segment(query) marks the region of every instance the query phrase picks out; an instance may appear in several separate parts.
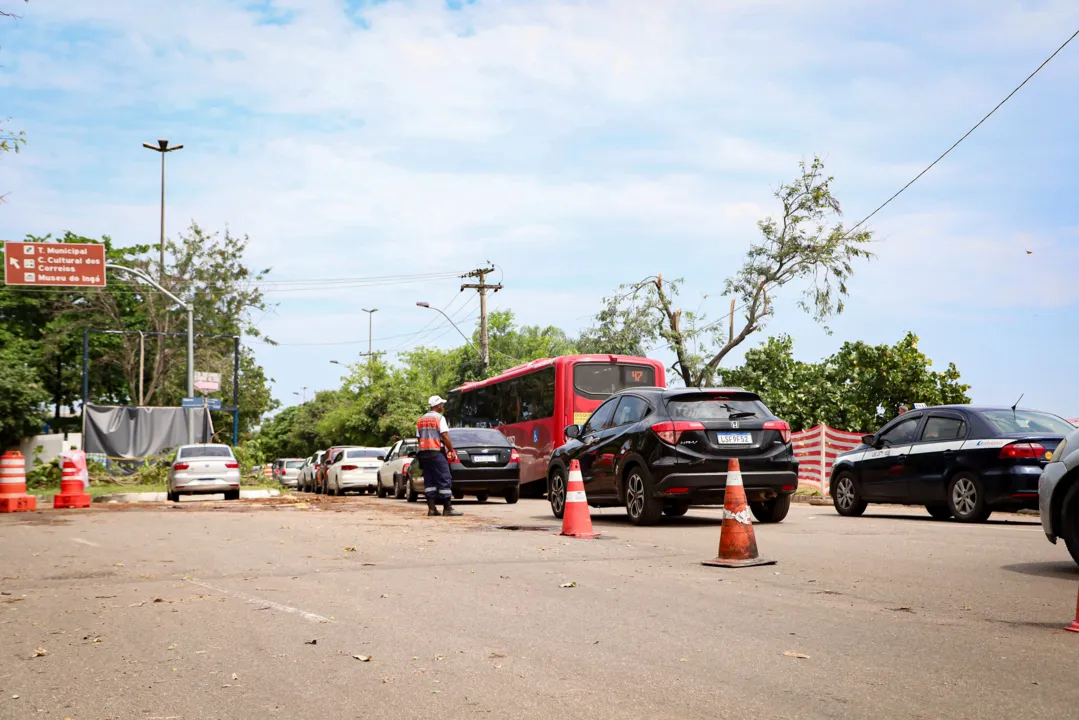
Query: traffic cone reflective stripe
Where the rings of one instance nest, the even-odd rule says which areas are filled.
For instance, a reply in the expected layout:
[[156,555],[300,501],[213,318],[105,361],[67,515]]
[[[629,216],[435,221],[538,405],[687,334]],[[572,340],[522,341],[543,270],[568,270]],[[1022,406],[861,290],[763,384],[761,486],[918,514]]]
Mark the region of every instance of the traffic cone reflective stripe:
[[73,459],[68,457],[63,457],[63,467],[60,492],[53,499],[53,505],[55,509],[74,508],[82,508],[89,507],[91,503],[91,497],[84,492],[85,488],[77,467]]
[[1070,625],[1063,628],[1068,631],[1079,633],[1079,595],[1077,595],[1077,603],[1075,619]]
[[724,567],[742,567],[775,564],[775,561],[760,558],[755,538],[751,516],[747,501],[740,471],[740,465],[738,459],[730,459],[724,496],[723,519],[718,554],[714,560],[702,562],[704,565]]
[[582,538],[594,538],[599,536],[593,530],[579,463],[577,460],[571,460],[566,490],[562,530],[561,535]]
[[0,456],[0,513],[32,511],[36,509],[36,497],[26,494],[25,457],[19,451],[9,451]]

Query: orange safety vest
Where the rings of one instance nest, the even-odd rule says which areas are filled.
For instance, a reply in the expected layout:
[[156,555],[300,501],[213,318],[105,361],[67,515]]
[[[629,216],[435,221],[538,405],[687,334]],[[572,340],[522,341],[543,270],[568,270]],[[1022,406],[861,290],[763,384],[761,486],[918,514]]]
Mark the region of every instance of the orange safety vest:
[[417,436],[419,443],[419,451],[440,451],[442,448],[442,442],[440,430],[441,419],[442,417],[439,413],[432,411],[422,416],[417,422]]

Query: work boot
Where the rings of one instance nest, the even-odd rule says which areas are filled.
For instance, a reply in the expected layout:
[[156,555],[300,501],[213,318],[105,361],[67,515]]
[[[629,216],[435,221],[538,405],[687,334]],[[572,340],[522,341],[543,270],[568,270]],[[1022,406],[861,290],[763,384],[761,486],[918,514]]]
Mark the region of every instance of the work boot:
[[455,510],[452,506],[452,499],[448,499],[444,502],[442,514],[444,516],[460,516],[463,514],[461,511]]
[[428,507],[428,516],[440,516],[440,513],[437,507],[436,500],[435,496],[427,496],[426,499]]

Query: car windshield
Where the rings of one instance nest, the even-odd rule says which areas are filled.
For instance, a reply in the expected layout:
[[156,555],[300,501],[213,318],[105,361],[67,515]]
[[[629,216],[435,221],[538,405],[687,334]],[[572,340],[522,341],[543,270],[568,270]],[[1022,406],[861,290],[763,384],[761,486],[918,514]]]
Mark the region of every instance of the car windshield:
[[1046,413],[1034,411],[1022,410],[1001,409],[984,411],[980,413],[992,426],[1002,434],[1034,432],[1066,435],[1075,430],[1074,426],[1059,417]]
[[346,451],[345,457],[350,459],[361,458],[376,458],[384,454],[384,451],[380,449],[354,449]]
[[771,416],[760,400],[750,399],[737,399],[711,394],[696,395],[676,397],[667,402],[667,409],[672,419],[681,420],[722,420]]
[[498,430],[479,428],[454,428],[449,431],[450,437],[454,444],[463,446],[472,445],[500,446],[507,447],[511,444]]
[[295,460],[291,461],[286,461],[286,468],[295,469],[300,468],[304,464],[304,460]]
[[178,458],[188,459],[195,458],[234,458],[230,448],[226,446],[198,446],[196,447],[188,447],[181,449]]

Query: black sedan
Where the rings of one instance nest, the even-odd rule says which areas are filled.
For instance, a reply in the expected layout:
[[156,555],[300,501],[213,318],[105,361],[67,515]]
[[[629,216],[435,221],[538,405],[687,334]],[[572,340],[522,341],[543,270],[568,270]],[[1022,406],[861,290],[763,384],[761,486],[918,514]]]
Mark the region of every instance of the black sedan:
[[[502,434],[495,429],[475,428],[450,428],[449,435],[458,456],[458,462],[450,464],[454,497],[459,499],[466,494],[473,495],[481,502],[485,502],[491,495],[502,496],[510,504],[516,503],[520,496],[520,469],[518,452]],[[409,498],[423,496],[423,480],[420,462],[413,461],[409,467],[410,489]]]
[[984,522],[994,510],[1037,509],[1039,478],[1053,451],[1074,426],[1058,416],[1039,411],[1009,407],[941,406],[912,411],[898,416],[875,434],[863,436],[863,445],[838,456],[831,474],[831,494],[836,510],[843,516],[861,516],[870,502],[922,505],[938,520],[953,517],[960,522]]
[[588,503],[595,507],[624,506],[633,524],[654,524],[662,515],[681,516],[693,505],[723,505],[729,462],[733,457],[740,461],[743,482],[751,510],[759,522],[779,522],[786,516],[798,482],[798,465],[792,450],[790,425],[774,416],[756,394],[740,389],[685,389],[635,388],[614,394],[582,425],[569,425],[565,430],[568,441],[553,452],[548,471],[548,495],[555,517],[563,517],[568,470],[571,460],[579,460]]

